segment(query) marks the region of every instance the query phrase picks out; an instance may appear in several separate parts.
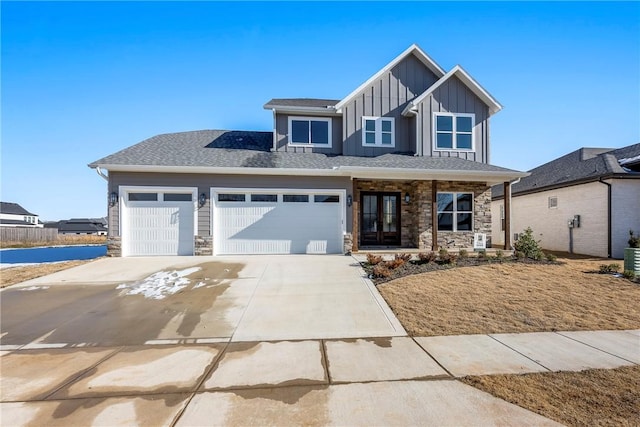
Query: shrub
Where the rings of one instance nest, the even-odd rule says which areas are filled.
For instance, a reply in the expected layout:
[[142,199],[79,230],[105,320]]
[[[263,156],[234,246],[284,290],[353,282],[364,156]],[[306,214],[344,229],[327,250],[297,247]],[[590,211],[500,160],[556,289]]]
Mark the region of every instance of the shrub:
[[401,259],[406,262],[409,262],[411,259],[411,254],[407,253],[402,253],[398,254],[395,254],[394,258],[397,259]]
[[540,241],[536,241],[533,236],[532,228],[528,227],[523,233],[521,233],[519,238],[514,244],[515,250],[522,253],[524,257],[536,260],[541,260],[544,255],[539,245]]
[[504,252],[502,250],[498,249],[497,251],[496,249],[495,255],[498,260],[502,260],[504,257]]
[[625,270],[622,274],[622,276],[626,279],[631,280],[635,280],[636,276],[635,272],[632,270]]
[[374,255],[375,254],[368,253],[367,256],[367,260],[368,264],[373,266],[378,265],[382,260],[382,258],[383,257]]
[[451,254],[449,253],[447,249],[443,248],[442,247],[439,251],[438,256],[439,262],[442,264],[455,264],[457,257],[458,259],[457,255]]
[[435,253],[433,252],[428,252],[426,253],[420,253],[418,254],[418,258],[421,263],[428,263],[435,262],[436,258],[437,258]]
[[547,260],[547,261],[551,262],[555,262],[557,260],[557,256],[551,253],[546,253],[545,256]]
[[521,251],[517,251],[517,249],[514,253],[514,255],[516,258],[521,260],[525,258],[525,254]]
[[459,259],[464,259],[468,258],[468,251],[464,249],[460,249],[459,253],[458,254]]
[[617,272],[620,270],[620,266],[617,264],[603,264],[599,266],[599,273],[602,274],[608,274],[612,273]]
[[628,241],[629,247],[632,248],[640,248],[640,235],[636,236],[634,236],[634,234],[633,230],[629,230],[630,237]]
[[391,276],[391,272],[387,267],[386,265],[382,264],[378,264],[376,265],[375,265],[372,272],[372,276],[375,278],[387,278]]
[[392,270],[400,267],[406,263],[407,262],[403,259],[397,257],[392,260],[384,262],[383,264],[388,268]]
[[485,259],[487,258],[487,254],[485,249],[482,249],[478,251],[477,257],[480,259]]

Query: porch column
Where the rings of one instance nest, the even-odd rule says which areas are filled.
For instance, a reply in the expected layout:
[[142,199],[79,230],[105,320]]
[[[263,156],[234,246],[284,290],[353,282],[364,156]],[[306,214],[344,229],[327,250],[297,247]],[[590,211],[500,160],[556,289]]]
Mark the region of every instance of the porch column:
[[509,250],[511,246],[511,238],[510,215],[511,211],[510,207],[511,201],[511,187],[510,182],[504,182],[504,218],[505,223],[504,226],[504,238],[505,250]]
[[437,217],[437,181],[433,179],[432,184],[431,206],[432,238],[432,250],[437,252],[438,248]]
[[351,209],[352,217],[352,251],[357,252],[359,248],[359,194],[357,191],[357,180],[352,178],[352,205]]

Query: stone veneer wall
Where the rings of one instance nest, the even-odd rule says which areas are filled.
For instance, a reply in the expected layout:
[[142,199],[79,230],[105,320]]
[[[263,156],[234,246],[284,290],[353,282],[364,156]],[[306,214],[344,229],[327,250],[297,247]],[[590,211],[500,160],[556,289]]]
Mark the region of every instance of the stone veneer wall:
[[[353,246],[356,251],[359,245],[360,195],[361,191],[397,192],[401,193],[401,247],[410,247],[427,250],[432,250],[432,220],[431,216],[432,190],[432,181],[428,180],[422,181],[354,180],[353,225]],[[438,247],[449,248],[471,248],[473,244],[473,233],[485,233],[490,241],[491,233],[491,188],[484,183],[456,181],[437,181],[438,191],[445,192],[474,192],[474,230],[469,232],[438,232]],[[412,199],[408,205],[404,201],[404,196],[408,193]]]
[[107,257],[122,257],[121,240],[121,236],[108,236],[107,241]]
[[213,255],[213,236],[194,236],[194,256],[209,256]]

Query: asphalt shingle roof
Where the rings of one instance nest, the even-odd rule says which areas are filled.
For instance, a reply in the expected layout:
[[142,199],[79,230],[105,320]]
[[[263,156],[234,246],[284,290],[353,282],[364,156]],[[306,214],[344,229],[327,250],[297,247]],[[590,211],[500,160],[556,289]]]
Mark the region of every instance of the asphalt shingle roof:
[[35,216],[35,214],[29,212],[20,205],[16,203],[6,202],[0,202],[0,213],[18,215],[31,215]]
[[[623,168],[618,160],[640,156],[640,143],[617,149],[605,148],[582,148],[552,161],[530,170],[530,175],[521,179],[518,183],[512,186],[512,195],[520,193],[539,190],[549,187],[553,187],[584,180],[597,179],[614,174],[623,174],[636,175],[640,178],[640,173]],[[495,198],[504,196],[504,190],[502,184],[492,187],[492,197]]]
[[281,107],[306,107],[321,108],[331,106],[335,106],[341,100],[327,99],[305,98],[275,98],[267,102],[264,106],[264,108]]
[[379,168],[395,168],[481,172],[515,172],[505,168],[454,157],[417,157],[410,153],[385,154],[377,157],[363,157],[304,153],[274,152],[270,151],[273,137],[272,132],[258,132],[211,130],[165,134],[152,137],[135,145],[93,162],[88,166],[93,167],[109,165],[204,167],[288,168],[293,169],[331,169],[343,166]]

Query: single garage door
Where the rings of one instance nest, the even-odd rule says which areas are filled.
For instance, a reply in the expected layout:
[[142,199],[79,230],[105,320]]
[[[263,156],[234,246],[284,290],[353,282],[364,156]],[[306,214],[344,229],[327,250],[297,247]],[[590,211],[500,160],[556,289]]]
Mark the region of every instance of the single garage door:
[[122,232],[122,238],[123,256],[185,255],[193,255],[194,249],[194,232],[195,192],[175,192],[143,191],[130,190],[124,194],[124,206],[122,214],[123,227]]
[[275,191],[246,191],[234,189],[212,190],[212,198],[214,202],[213,221],[215,254],[314,254],[341,253],[343,245],[344,209],[344,191],[305,191],[301,190]]

